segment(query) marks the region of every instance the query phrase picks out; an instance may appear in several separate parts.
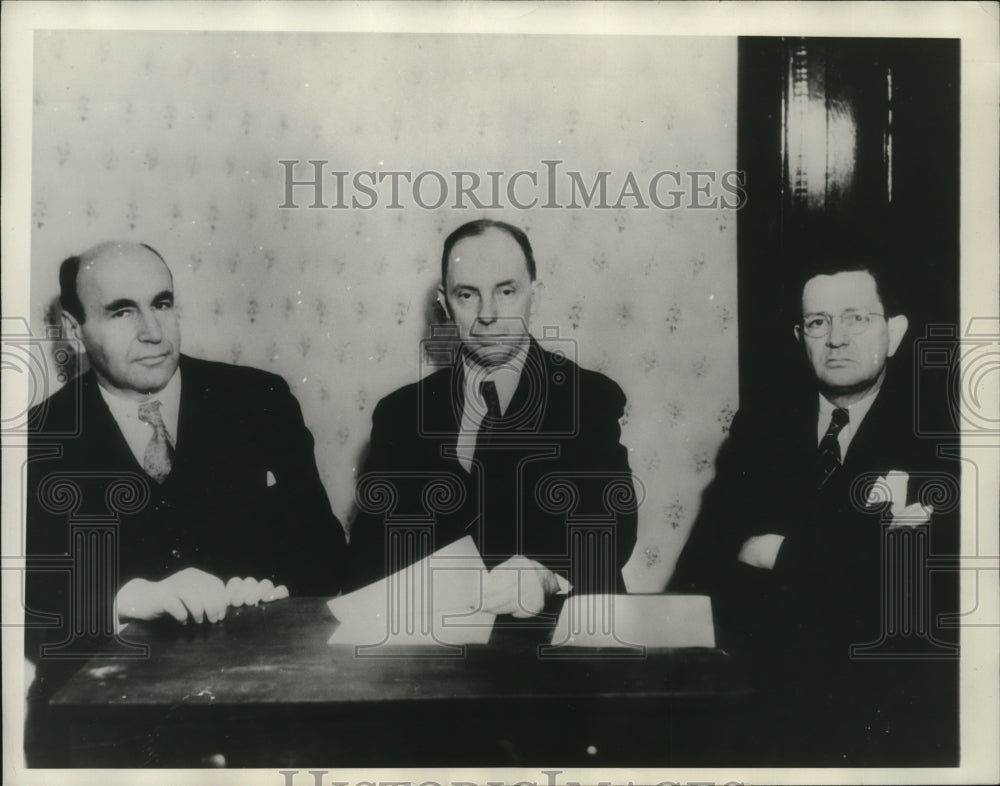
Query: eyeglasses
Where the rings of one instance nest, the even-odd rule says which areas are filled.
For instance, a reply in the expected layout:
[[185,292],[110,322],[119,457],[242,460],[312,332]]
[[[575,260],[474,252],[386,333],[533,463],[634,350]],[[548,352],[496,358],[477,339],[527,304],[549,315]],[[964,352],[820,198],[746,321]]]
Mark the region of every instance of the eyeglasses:
[[[861,309],[850,309],[840,314],[838,318],[845,332],[849,335],[858,335],[867,331],[871,323],[871,317],[875,316],[884,318],[884,314]],[[829,314],[820,312],[803,315],[802,328],[806,336],[813,338],[823,338],[830,334],[834,317]]]

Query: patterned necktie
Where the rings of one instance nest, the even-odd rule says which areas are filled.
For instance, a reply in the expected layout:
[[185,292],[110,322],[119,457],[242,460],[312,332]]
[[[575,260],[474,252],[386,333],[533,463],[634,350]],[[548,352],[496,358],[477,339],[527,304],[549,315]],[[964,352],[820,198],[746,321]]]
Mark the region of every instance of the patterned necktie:
[[162,484],[170,473],[172,466],[172,450],[160,410],[161,401],[151,401],[139,405],[138,416],[141,421],[150,425],[153,429],[153,433],[145,449],[143,465],[144,469],[153,479]]
[[818,479],[817,488],[822,489],[833,475],[841,466],[842,458],[838,434],[849,421],[849,414],[847,410],[842,408],[836,408],[832,414],[830,424],[818,446]]

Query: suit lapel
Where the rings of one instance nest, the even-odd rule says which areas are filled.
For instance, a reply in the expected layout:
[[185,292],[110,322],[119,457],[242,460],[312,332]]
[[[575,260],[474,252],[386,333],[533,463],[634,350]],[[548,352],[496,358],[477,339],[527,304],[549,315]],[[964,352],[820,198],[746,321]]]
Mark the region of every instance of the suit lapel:
[[860,473],[881,467],[887,458],[887,451],[897,447],[898,438],[890,436],[892,415],[890,398],[883,386],[854,436],[845,457],[843,469],[852,477]]
[[90,455],[89,462],[93,467],[104,467],[112,469],[127,469],[140,472],[144,471],[132,452],[118,424],[100,392],[96,377],[91,370],[81,378],[81,387],[82,411],[87,413],[83,420],[83,429],[87,436],[83,443]]
[[225,405],[213,402],[215,390],[198,365],[189,358],[181,356],[181,390],[178,417],[178,431],[173,470],[167,480],[167,485],[188,473],[213,462],[212,456],[205,453],[224,440],[218,419],[219,413],[226,411]]
[[796,467],[811,474],[815,464],[818,449],[817,434],[817,425],[819,413],[818,393],[813,393],[798,398],[790,405],[786,416],[792,427],[786,436],[788,442],[782,449]]
[[549,397],[555,390],[549,377],[549,370],[545,354],[535,340],[529,337],[529,343],[525,358],[515,391],[504,415],[497,424],[498,430],[509,431],[537,431],[547,410],[551,409]]
[[181,374],[181,388],[178,415],[178,423],[175,448],[175,456],[179,458],[183,457],[187,446],[188,438],[197,426],[197,412],[199,400],[201,396],[199,375],[191,366],[186,357],[182,355],[180,364]]
[[[857,430],[842,461],[840,472],[852,476],[880,463],[880,459],[885,453],[886,443],[892,441],[887,439],[889,408],[888,397],[883,389],[879,394]],[[797,424],[791,432],[793,436],[789,448],[789,455],[800,458],[812,468],[819,451],[817,439],[819,410],[817,393],[813,393],[789,412],[790,422]]]
[[419,410],[417,427],[425,434],[436,435],[446,435],[451,438],[458,434],[464,399],[464,377],[460,363],[429,375],[418,387],[420,399],[418,403]]

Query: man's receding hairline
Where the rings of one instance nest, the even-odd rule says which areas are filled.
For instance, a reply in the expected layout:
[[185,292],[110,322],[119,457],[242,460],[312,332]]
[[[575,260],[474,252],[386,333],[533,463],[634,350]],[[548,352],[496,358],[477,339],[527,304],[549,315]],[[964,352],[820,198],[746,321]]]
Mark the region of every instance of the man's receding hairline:
[[449,253],[454,254],[454,249],[464,242],[470,240],[483,238],[493,234],[507,239],[517,247],[526,260],[526,257],[517,240],[509,231],[495,226],[488,226],[481,233],[467,235],[456,241]]
[[818,272],[806,279],[803,283],[799,299],[802,304],[804,301],[805,292],[810,283],[817,279],[826,278],[832,279],[841,275],[857,274],[858,273],[867,275],[871,281],[874,293],[881,306],[885,306],[883,299],[879,291],[879,283],[877,277],[871,271],[865,268],[849,270],[843,270],[832,272]]
[[80,262],[75,279],[77,291],[79,290],[80,277],[85,271],[92,272],[93,265],[102,260],[124,255],[129,252],[139,251],[144,252],[159,261],[164,266],[173,287],[173,273],[163,257],[152,247],[147,244],[129,241],[108,241],[96,245],[79,255]]
[[830,278],[841,275],[860,274],[866,274],[875,282],[877,277],[867,268],[856,268],[854,269],[847,269],[828,272],[821,271],[813,273],[810,277],[805,280],[804,285],[807,284],[817,278],[827,277]]
[[450,266],[449,261],[454,247],[467,238],[484,236],[489,229],[494,229],[510,236],[520,248],[524,256],[526,267],[530,278],[533,282],[537,276],[537,267],[530,241],[522,229],[506,222],[489,219],[477,219],[463,224],[451,232],[445,239],[441,259],[441,284],[445,285]]
[[[453,261],[458,258],[455,256],[457,248],[463,243],[470,240],[482,239],[492,233],[499,236],[507,238],[515,247],[519,252],[526,270],[530,274],[530,267],[528,257],[515,236],[508,231],[500,227],[493,226],[489,226],[479,233],[465,236],[456,241],[449,251],[449,261]],[[449,273],[451,270],[450,263],[448,267]]]
[[131,241],[105,241],[89,248],[79,255],[80,267],[88,266],[103,258],[115,255],[120,256],[131,251],[144,251],[150,254],[166,265],[165,259],[157,251],[147,244]]

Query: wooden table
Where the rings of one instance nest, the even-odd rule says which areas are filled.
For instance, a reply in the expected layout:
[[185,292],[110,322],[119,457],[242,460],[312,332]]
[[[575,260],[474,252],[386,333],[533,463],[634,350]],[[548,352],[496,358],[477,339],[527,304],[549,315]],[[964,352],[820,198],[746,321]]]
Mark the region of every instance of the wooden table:
[[640,657],[621,657],[621,653],[577,649],[571,657],[542,657],[537,647],[549,634],[495,629],[488,645],[471,645],[458,657],[406,657],[390,648],[371,657],[357,657],[353,646],[326,644],[337,624],[322,599],[298,598],[229,612],[225,621],[215,625],[132,624],[123,636],[151,646],[148,660],[91,659],[51,700],[53,715],[68,731],[73,766],[206,766],[223,763],[231,767],[359,766],[489,766],[512,765],[620,766],[717,765],[741,755],[727,743],[726,727],[748,713],[749,686],[736,662],[719,649],[648,650]]

